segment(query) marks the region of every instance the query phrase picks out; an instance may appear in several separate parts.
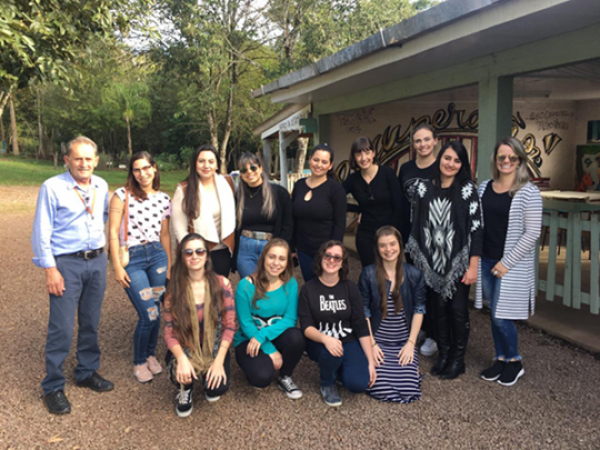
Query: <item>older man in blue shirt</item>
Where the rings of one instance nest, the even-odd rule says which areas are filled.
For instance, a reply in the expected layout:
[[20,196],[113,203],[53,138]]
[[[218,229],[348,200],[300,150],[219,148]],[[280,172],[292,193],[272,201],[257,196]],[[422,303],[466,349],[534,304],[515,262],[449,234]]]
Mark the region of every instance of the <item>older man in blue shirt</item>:
[[71,408],[68,400],[64,393],[65,378],[63,374],[63,364],[70,350],[76,312],[78,317],[77,358],[79,363],[75,369],[76,385],[102,392],[113,389],[114,384],[98,375],[100,352],[98,341],[98,327],[106,283],[107,256],[104,252],[105,241],[104,226],[108,216],[108,185],[102,178],[91,175],[99,160],[96,143],[81,135],[69,143],[64,159],[69,171],[46,180],[40,189],[32,234],[33,260],[35,265],[45,270],[47,288],[50,295],[50,310],[46,349],[46,376],[41,383],[48,412],[56,414],[68,414]]

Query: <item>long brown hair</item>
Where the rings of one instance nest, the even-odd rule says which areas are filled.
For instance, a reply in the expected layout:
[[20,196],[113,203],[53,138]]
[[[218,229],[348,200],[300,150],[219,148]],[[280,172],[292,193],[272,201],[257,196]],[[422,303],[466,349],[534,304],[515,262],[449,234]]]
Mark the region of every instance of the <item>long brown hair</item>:
[[187,216],[192,219],[196,219],[199,217],[200,209],[200,203],[199,190],[200,178],[197,171],[197,163],[200,152],[209,151],[213,153],[216,159],[217,165],[217,173],[220,173],[220,158],[216,149],[211,144],[204,144],[195,150],[190,160],[188,177],[186,178],[187,186],[183,200],[182,209]]
[[372,141],[367,137],[358,137],[352,144],[351,147],[349,162],[350,162],[350,168],[355,171],[361,170],[356,161],[356,154],[360,153],[364,150],[370,150],[374,152],[373,159],[373,164],[377,164],[377,151],[373,147]]
[[190,349],[198,346],[200,342],[195,342],[192,321],[197,322],[197,311],[190,306],[195,304],[189,278],[189,271],[185,261],[184,250],[188,242],[196,240],[201,241],[206,249],[205,278],[209,286],[210,298],[204,298],[204,303],[211,302],[211,307],[204,310],[210,309],[210,317],[205,317],[205,321],[210,320],[214,327],[218,326],[219,314],[223,314],[223,290],[217,275],[212,269],[212,265],[206,242],[203,237],[195,233],[191,233],[184,237],[178,246],[175,262],[172,268],[170,281],[166,292],[170,300],[170,307],[173,317],[173,329],[177,338],[183,347]]
[[147,195],[141,187],[133,174],[133,165],[137,160],[144,159],[156,170],[154,176],[152,184],[152,190],[158,191],[160,187],[160,176],[158,167],[152,155],[144,151],[134,153],[129,162],[128,177],[125,184],[125,188],[131,192],[134,197],[140,200],[147,200]]
[[387,275],[384,268],[383,260],[378,249],[379,241],[382,237],[393,236],[397,239],[399,246],[399,256],[396,265],[396,277],[393,288],[391,292],[394,306],[394,313],[399,313],[403,306],[400,286],[401,287],[403,280],[403,260],[404,248],[402,236],[398,230],[392,226],[385,226],[378,229],[375,235],[376,248],[375,255],[375,267],[377,283],[381,299],[379,307],[382,315],[382,319],[386,318],[388,313],[387,304]]
[[265,260],[271,248],[276,247],[281,247],[287,249],[287,265],[284,271],[279,276],[280,280],[285,284],[289,282],[293,275],[293,265],[290,248],[287,242],[280,238],[274,238],[268,242],[263,250],[258,262],[257,267],[253,275],[255,290],[252,302],[252,307],[258,310],[257,301],[265,297],[269,287],[269,279],[265,267]]

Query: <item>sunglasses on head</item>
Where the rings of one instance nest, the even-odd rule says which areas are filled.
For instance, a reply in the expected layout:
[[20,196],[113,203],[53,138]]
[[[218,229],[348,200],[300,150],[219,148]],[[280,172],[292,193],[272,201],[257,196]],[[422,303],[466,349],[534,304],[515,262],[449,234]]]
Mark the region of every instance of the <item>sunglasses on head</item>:
[[511,156],[505,155],[497,155],[497,158],[496,158],[498,162],[503,162],[504,160],[508,158],[509,162],[513,164],[517,163],[520,159],[518,156],[514,155],[509,155]]
[[259,167],[256,165],[250,165],[249,169],[248,167],[241,168],[240,171],[241,174],[246,174],[249,170],[253,172],[255,172],[257,171]]
[[196,248],[195,250],[191,249],[187,249],[183,250],[183,254],[187,257],[192,257],[194,253],[199,256],[201,256],[205,254],[207,250],[204,248]]
[[327,253],[325,253],[323,257],[323,259],[336,262],[337,263],[342,261],[343,259],[343,257],[338,255],[334,255]]

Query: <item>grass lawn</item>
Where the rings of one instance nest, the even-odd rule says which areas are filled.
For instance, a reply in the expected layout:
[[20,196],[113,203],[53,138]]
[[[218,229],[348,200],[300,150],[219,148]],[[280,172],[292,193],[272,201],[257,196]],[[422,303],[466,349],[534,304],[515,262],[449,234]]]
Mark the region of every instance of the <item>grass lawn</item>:
[[[39,186],[47,179],[66,170],[61,167],[57,170],[54,170],[52,162],[4,156],[0,158],[0,185],[17,186]],[[185,179],[188,173],[187,171],[173,171],[167,172],[163,171],[161,174],[161,190],[172,196],[177,183]],[[123,185],[126,179],[127,172],[120,170],[95,170],[94,174],[99,176],[106,180],[111,190],[113,190]]]

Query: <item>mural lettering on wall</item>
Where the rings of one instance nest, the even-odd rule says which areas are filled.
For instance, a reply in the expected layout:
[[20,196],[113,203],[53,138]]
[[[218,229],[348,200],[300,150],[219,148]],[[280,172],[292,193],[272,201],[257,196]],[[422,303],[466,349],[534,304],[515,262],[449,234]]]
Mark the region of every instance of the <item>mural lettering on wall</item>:
[[574,111],[566,110],[560,110],[558,111],[532,111],[529,116],[528,120],[533,121],[539,131],[556,130],[569,130],[569,124],[568,120],[575,116]]
[[[388,126],[379,134],[372,138],[373,146],[377,153],[377,163],[383,165],[391,167],[398,173],[400,164],[408,158],[414,158],[410,148],[410,131],[421,124],[428,124],[435,128],[442,144],[451,140],[457,140],[463,143],[469,152],[472,172],[475,173],[477,164],[478,122],[478,110],[476,109],[467,114],[467,109],[457,109],[455,104],[451,102],[445,109],[439,109],[431,115],[423,115],[417,118],[413,117],[407,125],[398,124],[394,126]],[[529,169],[531,176],[537,178],[541,177],[541,169],[543,162],[542,153],[534,133],[528,133],[522,137],[518,137],[519,132],[527,129],[527,123],[518,111],[512,116],[512,136],[520,139],[530,159]],[[541,141],[544,153],[549,156],[562,140],[558,133],[553,132],[544,136]],[[353,124],[358,123],[357,128],[360,129],[361,117],[365,118],[365,113],[350,115],[351,111],[342,114],[341,124],[347,123],[346,130],[352,133]],[[560,116],[550,115],[545,115],[545,111],[530,113],[530,120],[538,121],[554,120],[558,117],[564,117],[563,113],[569,113],[569,111],[550,111],[549,113],[560,113]],[[340,180],[346,179],[350,171],[349,160],[340,163],[337,168],[336,173]],[[368,113],[372,119],[373,108]],[[357,138],[360,133],[355,133]]]
[[364,108],[356,110],[343,112],[338,115],[338,121],[341,126],[345,128],[347,132],[355,134],[360,134],[362,130],[362,125],[369,124],[376,122],[376,121],[373,115],[375,108],[371,107],[372,108]]

